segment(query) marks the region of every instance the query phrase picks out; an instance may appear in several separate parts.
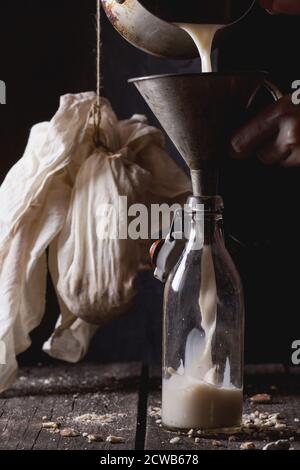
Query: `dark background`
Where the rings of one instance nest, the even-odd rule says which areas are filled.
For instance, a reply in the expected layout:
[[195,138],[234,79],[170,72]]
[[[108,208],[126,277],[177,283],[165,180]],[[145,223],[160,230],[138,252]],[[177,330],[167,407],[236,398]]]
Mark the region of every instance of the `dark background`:
[[[299,266],[300,256],[298,219],[299,215],[299,171],[265,167],[254,159],[244,163],[227,163],[220,189],[226,204],[226,231],[228,246],[242,276],[246,297],[246,362],[270,361],[290,363],[291,343],[300,336]],[[54,0],[47,2],[36,0],[21,0],[14,2],[2,0],[0,14],[0,79],[7,83],[7,105],[0,107],[0,182],[10,167],[22,156],[31,126],[38,122],[50,119],[58,108],[59,96],[68,93],[87,91],[95,88],[95,0]],[[286,92],[290,91],[292,81],[300,78],[298,46],[300,33],[300,18],[274,17],[266,14],[257,7],[248,19],[224,38],[218,52],[220,70],[261,69],[269,71],[273,80]],[[88,359],[103,361],[140,359],[152,362],[160,362],[161,348],[162,286],[154,280],[151,273],[143,273],[138,279],[138,294],[133,308],[123,317],[99,332],[92,345]],[[151,57],[137,50],[122,39],[113,29],[103,14],[102,19],[103,94],[110,100],[119,117],[126,118],[136,112],[148,114],[151,123],[157,123],[136,91],[127,81],[129,77],[169,72],[197,70],[200,61],[167,61]],[[49,283],[48,304],[44,322],[33,334],[33,347],[21,357],[21,362],[26,363],[45,361],[46,357],[41,351],[41,345],[51,332],[59,311],[52,288]],[[174,159],[181,163],[177,153],[168,141],[168,147]],[[237,238],[242,244],[232,239]]]

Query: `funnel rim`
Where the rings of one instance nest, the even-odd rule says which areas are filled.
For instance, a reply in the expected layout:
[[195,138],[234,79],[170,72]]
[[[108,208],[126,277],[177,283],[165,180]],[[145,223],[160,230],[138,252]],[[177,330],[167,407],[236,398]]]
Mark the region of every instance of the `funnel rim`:
[[244,70],[239,71],[224,71],[220,72],[198,73],[178,73],[156,74],[147,76],[139,77],[135,77],[127,80],[129,84],[149,80],[164,78],[181,77],[181,78],[198,76],[199,77],[210,77],[214,76],[218,77],[231,76],[241,76],[246,75],[250,76],[255,75],[263,75],[268,76],[268,72],[263,70],[249,70],[251,71]]

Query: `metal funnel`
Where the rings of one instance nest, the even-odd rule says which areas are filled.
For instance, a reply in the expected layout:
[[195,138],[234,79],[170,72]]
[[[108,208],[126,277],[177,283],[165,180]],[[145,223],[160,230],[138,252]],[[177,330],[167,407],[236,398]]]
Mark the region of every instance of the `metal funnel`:
[[217,174],[222,161],[226,158],[229,139],[234,130],[240,125],[249,102],[265,79],[265,74],[261,72],[237,72],[235,73],[223,73],[176,75],[166,75],[146,77],[129,80],[135,85],[190,168],[195,196],[215,194],[217,190]]

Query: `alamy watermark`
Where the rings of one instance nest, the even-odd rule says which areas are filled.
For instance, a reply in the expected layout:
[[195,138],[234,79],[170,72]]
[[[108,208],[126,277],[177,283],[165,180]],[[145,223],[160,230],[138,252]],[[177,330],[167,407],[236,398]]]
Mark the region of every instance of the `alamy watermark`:
[[151,204],[150,207],[140,203],[128,205],[128,200],[126,196],[120,196],[115,204],[101,204],[97,209],[97,236],[99,240],[124,240],[128,239],[135,240],[164,239],[169,235],[171,227],[172,233],[172,237],[178,240],[189,239],[191,234],[191,230],[193,230],[194,242],[193,249],[199,249],[203,246],[204,226],[204,206],[201,204],[196,204],[192,209],[187,203],[182,210],[181,204]]
[[5,341],[0,340],[0,365],[6,365],[6,355],[7,351],[6,350],[6,346],[4,342]]
[[0,104],[6,104],[6,85],[4,81],[0,80]]
[[291,360],[293,365],[298,366],[300,365],[300,340],[295,340],[292,344],[292,349],[295,351],[292,353]]
[[300,80],[295,80],[292,84],[292,89],[295,90],[292,94],[292,101],[294,105],[299,105],[300,103]]

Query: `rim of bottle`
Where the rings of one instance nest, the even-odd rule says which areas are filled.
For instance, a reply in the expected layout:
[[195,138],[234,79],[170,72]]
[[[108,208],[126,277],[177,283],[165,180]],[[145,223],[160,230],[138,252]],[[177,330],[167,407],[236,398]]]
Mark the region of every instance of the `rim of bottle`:
[[187,204],[185,207],[185,211],[188,213],[195,213],[202,212],[207,213],[222,214],[224,209],[223,197],[216,195],[214,196],[204,196],[198,197],[192,196],[188,198]]

